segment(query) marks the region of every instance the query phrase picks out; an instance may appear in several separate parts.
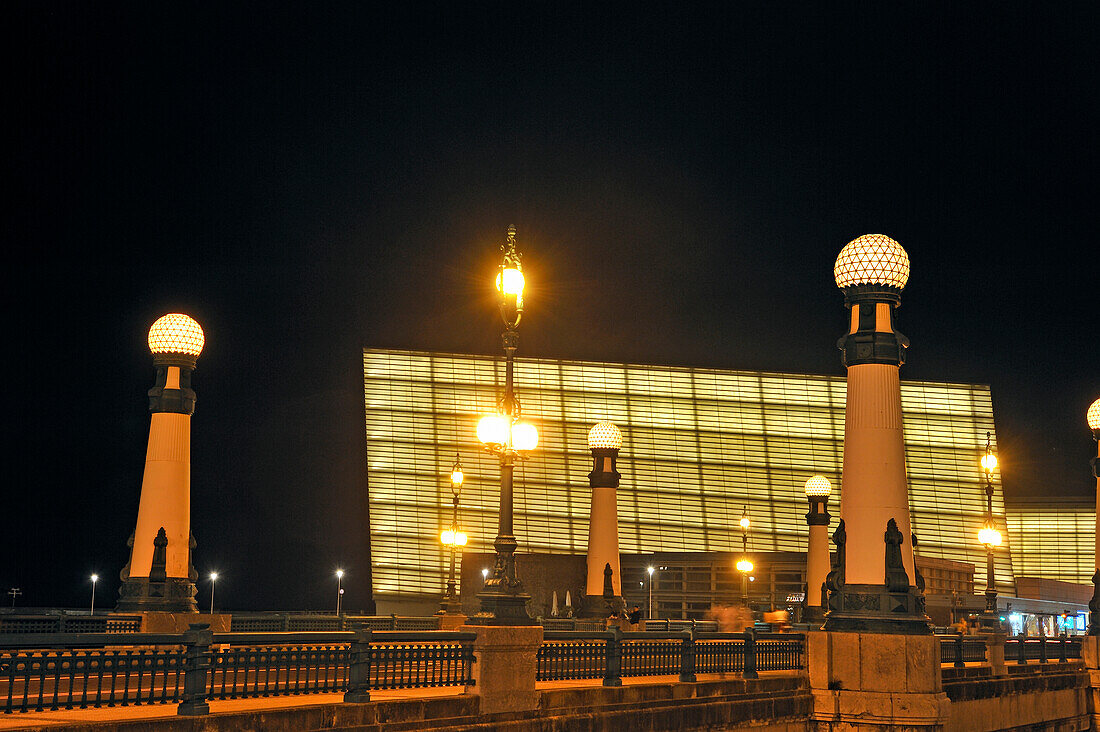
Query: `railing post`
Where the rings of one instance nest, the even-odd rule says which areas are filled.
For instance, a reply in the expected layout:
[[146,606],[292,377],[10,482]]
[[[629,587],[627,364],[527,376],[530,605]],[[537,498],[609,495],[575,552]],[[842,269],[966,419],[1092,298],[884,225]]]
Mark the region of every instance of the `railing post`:
[[965,665],[963,658],[963,635],[961,632],[956,635],[954,642],[954,661],[953,666],[956,668],[963,668]]
[[744,660],[742,677],[746,679],[758,679],[757,666],[755,629],[750,627],[744,631]]
[[207,701],[208,672],[211,666],[211,653],[210,646],[213,640],[213,634],[208,623],[189,624],[189,630],[183,633],[182,640],[184,647],[184,680],[181,701],[177,709],[177,715],[194,716],[209,714],[209,705]]
[[391,630],[396,631],[397,629],[397,617],[396,613],[391,613]]
[[607,641],[605,674],[602,684],[604,686],[617,687],[622,686],[621,674],[622,666],[622,630],[617,624],[609,629],[610,636]]
[[1046,636],[1040,636],[1040,663],[1046,664],[1048,660],[1047,655]]
[[1017,660],[1018,664],[1023,665],[1027,664],[1026,638],[1028,637],[1022,633],[1018,637],[1018,649]]
[[349,664],[347,690],[344,695],[343,702],[348,703],[364,703],[370,701],[369,685],[371,662],[371,630],[363,624],[359,624],[354,630],[354,634],[349,651]]
[[1067,636],[1063,634],[1060,639],[1059,648],[1059,662],[1063,663],[1067,663],[1067,648],[1066,648],[1068,640]]
[[696,673],[696,662],[695,631],[686,629],[681,632],[682,637],[681,652],[681,667],[679,680],[682,682],[694,682],[697,680]]

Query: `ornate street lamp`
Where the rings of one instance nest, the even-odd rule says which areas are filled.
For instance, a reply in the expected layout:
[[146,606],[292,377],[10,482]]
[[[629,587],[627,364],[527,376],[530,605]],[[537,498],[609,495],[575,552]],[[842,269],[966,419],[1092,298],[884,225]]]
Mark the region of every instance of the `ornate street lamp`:
[[1093,596],[1089,603],[1090,619],[1087,635],[1100,635],[1100,399],[1096,399],[1087,410],[1087,422],[1094,438],[1098,444],[1098,452],[1097,457],[1092,458],[1091,463],[1094,475],[1097,479],[1097,501],[1095,559],[1095,572],[1093,576],[1094,592]]
[[832,485],[826,477],[816,474],[806,481],[804,489],[809,505],[809,509],[806,515],[808,530],[805,609],[804,622],[818,622],[824,619],[822,596],[822,587],[830,567],[828,528],[831,518],[827,507]]
[[538,434],[534,425],[520,420],[521,406],[513,386],[514,355],[518,347],[518,325],[522,317],[524,280],[515,238],[516,228],[510,225],[506,240],[502,245],[503,258],[496,280],[500,313],[505,325],[502,341],[506,362],[505,389],[495,412],[482,418],[477,425],[477,436],[487,450],[500,458],[500,502],[498,532],[494,542],[496,557],[492,572],[479,596],[481,611],[471,619],[471,623],[489,625],[526,625],[532,623],[525,606],[531,597],[523,592],[522,582],[517,578],[514,554],[518,545],[513,528],[513,468],[516,460],[526,459],[528,453],[538,445]]
[[456,589],[456,555],[467,543],[468,538],[466,534],[460,531],[458,525],[458,512],[459,500],[464,478],[458,455],[457,454],[450,476],[450,482],[453,501],[452,521],[449,529],[441,531],[441,543],[450,550],[450,564],[448,582],[441,606],[441,613],[459,613],[461,610],[459,598]]
[[985,451],[980,461],[985,476],[986,512],[984,524],[978,533],[979,542],[985,546],[987,553],[987,585],[985,593],[986,605],[980,619],[982,627],[989,631],[996,631],[1001,628],[997,608],[997,593],[995,584],[994,551],[1002,542],[1002,535],[996,528],[992,508],[993,488],[992,479],[993,471],[997,468],[998,460],[991,447],[991,435],[988,431]]
[[750,526],[750,520],[747,514],[747,507],[745,507],[739,522],[742,533],[742,554],[736,563],[736,569],[741,575],[741,604],[746,607],[748,606],[748,581],[749,575],[752,571],[754,566],[748,557],[747,551],[748,533]]

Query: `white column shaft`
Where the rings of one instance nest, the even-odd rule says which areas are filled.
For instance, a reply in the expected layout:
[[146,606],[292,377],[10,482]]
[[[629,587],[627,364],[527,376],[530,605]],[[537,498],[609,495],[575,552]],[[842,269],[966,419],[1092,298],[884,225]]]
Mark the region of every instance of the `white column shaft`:
[[168,541],[166,549],[166,576],[171,577],[188,578],[190,521],[190,415],[174,413],[152,413],[146,460],[130,565],[130,577],[149,577],[154,549],[153,541],[161,527],[165,529]]
[[622,596],[618,534],[616,489],[609,487],[597,487],[592,489],[592,493],[587,562],[586,596],[601,596],[603,593],[605,565],[610,563],[612,570],[612,586],[616,596]]

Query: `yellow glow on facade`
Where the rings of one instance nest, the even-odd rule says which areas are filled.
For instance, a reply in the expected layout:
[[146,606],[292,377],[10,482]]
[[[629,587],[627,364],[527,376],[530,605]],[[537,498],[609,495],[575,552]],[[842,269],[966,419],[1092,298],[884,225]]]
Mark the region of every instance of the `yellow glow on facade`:
[[148,342],[151,352],[155,354],[164,353],[181,353],[197,357],[201,354],[204,344],[204,334],[202,329],[196,321],[187,315],[179,313],[169,313],[156,320],[150,328],[148,335]]
[[831,483],[826,477],[819,475],[815,475],[806,481],[804,488],[805,494],[809,497],[828,497],[831,493]]
[[753,563],[749,560],[745,558],[741,558],[736,563],[736,568],[739,572],[746,573],[751,572],[754,567]]
[[520,270],[516,268],[504,268],[502,272],[497,274],[496,283],[496,289],[506,296],[522,297],[525,284],[525,280],[524,276]]
[[590,450],[595,449],[621,449],[622,443],[622,434],[618,427],[609,421],[599,421],[588,431],[588,445]]
[[883,234],[865,234],[851,241],[841,250],[834,264],[834,273],[837,285],[841,288],[858,285],[877,284],[903,289],[907,282],[910,270],[910,262],[907,253],[898,242]]
[[1100,399],[1096,399],[1090,406],[1087,411],[1087,422],[1091,430],[1100,430]]

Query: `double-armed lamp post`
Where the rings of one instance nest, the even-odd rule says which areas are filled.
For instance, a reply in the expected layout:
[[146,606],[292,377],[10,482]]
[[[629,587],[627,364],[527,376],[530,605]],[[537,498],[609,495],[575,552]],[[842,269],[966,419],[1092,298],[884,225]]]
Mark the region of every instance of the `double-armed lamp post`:
[[745,508],[739,522],[742,533],[742,553],[735,566],[737,570],[741,575],[741,604],[748,608],[748,589],[749,575],[752,571],[754,566],[747,554],[748,533],[750,526],[750,520],[747,514],[747,506]]
[[452,521],[449,529],[443,530],[441,534],[441,543],[450,550],[450,564],[448,582],[441,606],[441,613],[458,613],[461,609],[456,586],[456,555],[467,542],[468,538],[466,534],[458,529],[458,507],[464,476],[457,454],[450,476],[450,483],[453,501]]
[[987,551],[987,584],[985,593],[986,601],[985,609],[980,618],[980,623],[984,630],[995,631],[1000,629],[1000,621],[997,609],[997,594],[995,581],[994,550],[1002,543],[1002,536],[995,524],[992,507],[993,490],[992,475],[998,464],[997,458],[991,448],[991,435],[987,431],[987,441],[985,451],[980,461],[985,477],[986,511],[984,524],[978,533],[979,542],[985,546]]
[[470,623],[486,625],[526,625],[532,623],[525,604],[530,600],[516,574],[515,553],[518,545],[513,528],[513,470],[515,461],[524,459],[538,444],[538,433],[534,425],[521,421],[521,405],[514,389],[514,358],[518,345],[518,327],[523,311],[524,278],[516,245],[516,230],[512,225],[502,246],[503,257],[496,279],[500,313],[505,325],[502,338],[506,369],[504,391],[494,413],[482,417],[477,426],[477,437],[488,451],[498,456],[500,467],[500,502],[498,532],[494,542],[496,556],[493,569],[478,597],[480,601],[480,612],[470,619]]

